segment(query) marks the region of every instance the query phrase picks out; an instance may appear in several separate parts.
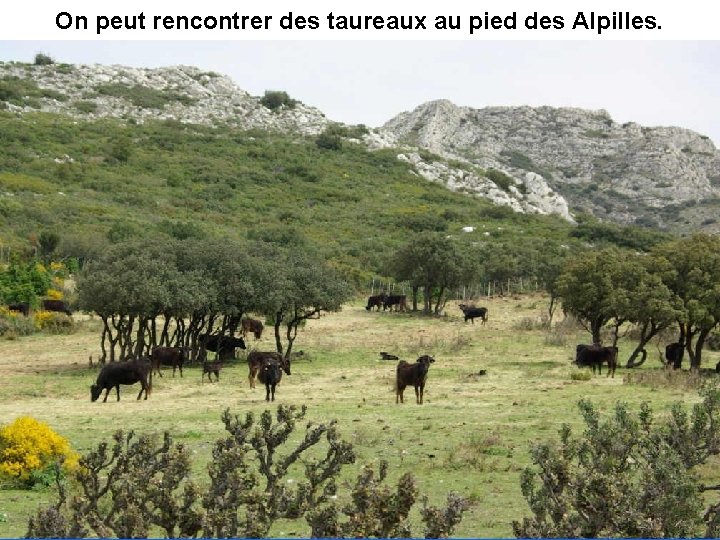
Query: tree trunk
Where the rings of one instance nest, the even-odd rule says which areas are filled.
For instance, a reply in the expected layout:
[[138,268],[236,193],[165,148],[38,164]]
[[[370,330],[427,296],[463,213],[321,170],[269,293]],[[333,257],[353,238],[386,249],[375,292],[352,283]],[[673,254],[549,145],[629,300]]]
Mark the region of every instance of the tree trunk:
[[708,328],[704,328],[698,332],[698,335],[695,347],[695,353],[694,358],[691,358],[691,370],[699,370],[701,366],[702,356],[702,350],[704,346],[704,342],[711,331],[712,327]]
[[417,306],[418,296],[419,286],[413,284],[412,289],[412,298],[413,296],[412,303],[412,311],[415,312],[417,311]]
[[282,313],[277,311],[275,318],[274,329],[276,345],[276,351],[282,355],[284,350],[282,342],[281,333]]
[[426,284],[423,289],[424,299],[424,306],[423,313],[430,315],[432,307],[431,306],[431,286],[428,284]]
[[441,287],[439,291],[437,301],[435,305],[434,311],[435,315],[439,315],[440,314],[441,304],[445,289],[445,287]]
[[550,302],[548,308],[548,312],[549,318],[548,323],[548,327],[551,328],[554,314],[555,311],[557,306],[556,298],[555,296],[551,294],[550,297]]

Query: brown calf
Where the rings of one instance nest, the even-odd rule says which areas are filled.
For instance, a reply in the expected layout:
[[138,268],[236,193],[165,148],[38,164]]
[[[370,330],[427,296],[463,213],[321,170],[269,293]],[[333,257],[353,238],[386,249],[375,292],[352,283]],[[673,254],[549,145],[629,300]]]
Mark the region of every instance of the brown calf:
[[416,401],[419,405],[423,403],[424,388],[427,377],[430,364],[434,362],[434,358],[428,355],[422,355],[414,364],[410,364],[402,359],[398,364],[396,370],[396,403],[404,403],[403,396],[403,392],[408,385],[412,385],[415,389]]

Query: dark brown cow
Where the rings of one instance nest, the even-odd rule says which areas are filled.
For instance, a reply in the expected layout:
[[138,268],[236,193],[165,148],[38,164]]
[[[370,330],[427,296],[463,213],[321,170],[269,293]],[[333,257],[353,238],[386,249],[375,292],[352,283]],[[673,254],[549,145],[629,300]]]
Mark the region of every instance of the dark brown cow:
[[256,340],[261,338],[264,327],[261,321],[254,319],[250,318],[246,318],[241,320],[241,330],[243,337],[247,337],[247,332],[252,332]]
[[416,401],[419,405],[423,403],[424,388],[426,381],[430,364],[435,362],[434,358],[428,355],[424,355],[419,357],[414,364],[410,364],[402,359],[398,364],[396,370],[396,403],[404,403],[403,392],[408,385],[412,385],[415,389]]
[[385,299],[383,302],[383,311],[389,308],[392,312],[395,305],[395,311],[406,311],[407,307],[406,302],[406,295],[386,295]]
[[614,376],[617,365],[618,347],[604,347],[598,344],[588,345],[581,344],[576,346],[576,356],[575,363],[580,367],[591,367],[594,375],[596,367],[600,375],[602,371],[603,362],[608,364],[608,371],[607,376]]
[[381,357],[382,360],[399,360],[399,357],[395,355],[383,351],[379,353]]
[[71,317],[72,313],[65,301],[59,300],[42,300],[42,309],[46,311],[61,312],[66,314]]
[[183,376],[183,364],[189,360],[189,349],[185,347],[154,347],[152,351],[151,358],[152,370],[158,373],[162,378],[162,373],[160,369],[160,365],[172,366],[173,370],[173,378],[178,368],[181,376]]
[[673,369],[681,369],[682,365],[682,361],[684,356],[684,347],[680,342],[675,342],[670,344],[666,346],[665,353],[665,357],[667,361],[667,365],[670,366],[671,365]]
[[369,296],[366,308],[368,311],[375,307],[376,307],[378,312],[382,306],[383,307],[386,297],[387,296],[383,293],[379,295]]
[[282,354],[272,351],[253,351],[249,353],[248,358],[249,373],[248,377],[250,388],[255,388],[255,379],[263,363],[269,360],[276,360],[285,372],[289,375],[291,374],[290,360],[285,358]]
[[115,387],[117,395],[117,401],[120,401],[120,396],[119,385],[132,385],[139,382],[142,386],[137,398],[139,400],[144,390],[145,393],[145,400],[147,400],[149,394],[152,390],[152,373],[150,368],[150,364],[144,361],[131,361],[129,362],[116,362],[105,365],[101,370],[98,376],[95,384],[91,385],[91,401],[94,402],[98,399],[103,389],[106,390],[103,402],[106,402],[110,390]]
[[212,352],[216,352],[219,360],[232,360],[235,356],[235,348],[246,349],[245,341],[241,338],[216,334],[210,335],[206,334],[202,334],[198,336],[200,344],[206,349]]
[[464,321],[470,320],[474,325],[474,318],[481,318],[483,326],[487,321],[488,309],[484,307],[477,307],[469,305],[463,304],[459,304],[459,308],[463,311],[464,315]]
[[7,306],[9,311],[16,312],[20,313],[25,316],[29,316],[30,308],[29,304],[24,302],[20,302],[18,303],[14,303]]
[[209,362],[205,361],[202,365],[203,371],[202,376],[201,383],[204,383],[205,374],[207,374],[209,382],[213,383],[212,378],[212,374],[214,373],[216,377],[216,381],[214,382],[219,382],[219,373],[223,367],[223,363],[221,361]]
[[280,383],[282,377],[283,365],[281,361],[277,358],[266,357],[260,364],[257,377],[259,381],[266,386],[266,401],[274,401],[276,385]]

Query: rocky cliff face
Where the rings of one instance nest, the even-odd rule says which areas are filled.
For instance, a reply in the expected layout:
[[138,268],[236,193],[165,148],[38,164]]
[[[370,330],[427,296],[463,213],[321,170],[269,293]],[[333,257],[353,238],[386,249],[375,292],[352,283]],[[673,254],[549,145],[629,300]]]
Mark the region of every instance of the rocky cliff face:
[[709,138],[686,129],[671,127],[648,128],[632,123],[619,125],[604,111],[591,111],[568,108],[494,107],[479,109],[459,107],[445,100],[426,103],[409,112],[400,114],[382,127],[383,140],[396,144],[406,144],[424,148],[447,158],[473,163],[485,170],[496,169],[510,176],[528,192],[534,192],[533,183],[547,189],[544,199],[554,192],[568,200],[573,211],[582,210],[620,222],[664,226],[685,225],[714,229],[720,191],[720,153]]
[[320,133],[330,121],[316,108],[299,103],[292,108],[282,107],[273,111],[263,106],[258,99],[240,88],[228,77],[187,66],[147,69],[119,66],[54,64],[41,66],[16,63],[0,63],[0,80],[16,78],[22,81],[29,81],[38,87],[26,89],[31,95],[5,101],[10,110],[30,111],[37,110],[67,114],[84,119],[94,119],[104,117],[132,118],[137,121],[152,119],[163,120],[171,119],[186,123],[210,125],[219,123],[247,128],[298,132],[310,135]]

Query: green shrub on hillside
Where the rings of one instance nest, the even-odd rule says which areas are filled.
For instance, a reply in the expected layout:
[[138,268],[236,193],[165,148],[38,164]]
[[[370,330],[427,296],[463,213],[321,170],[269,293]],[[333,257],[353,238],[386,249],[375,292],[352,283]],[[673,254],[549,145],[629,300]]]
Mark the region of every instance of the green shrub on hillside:
[[510,190],[510,186],[515,186],[515,182],[511,177],[499,170],[490,168],[485,172],[485,176],[493,182],[498,187],[504,191],[509,192]]
[[188,96],[168,91],[159,90],[139,84],[130,87],[124,84],[118,83],[108,83],[94,87],[98,94],[126,99],[137,107],[144,108],[161,109],[166,105],[173,102],[179,102],[185,105],[190,105],[197,101]]
[[286,91],[266,90],[263,97],[260,99],[260,103],[267,108],[273,111],[283,108],[294,109],[298,102],[290,97]]
[[50,65],[55,63],[54,59],[48,55],[47,55],[43,53],[37,53],[35,56],[34,60],[34,64],[37,65]]

